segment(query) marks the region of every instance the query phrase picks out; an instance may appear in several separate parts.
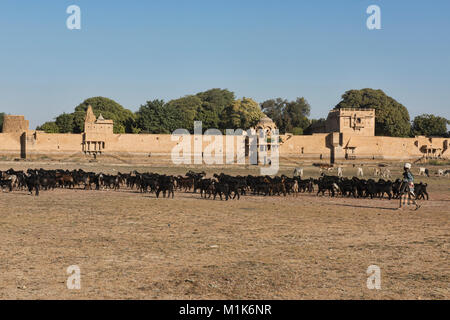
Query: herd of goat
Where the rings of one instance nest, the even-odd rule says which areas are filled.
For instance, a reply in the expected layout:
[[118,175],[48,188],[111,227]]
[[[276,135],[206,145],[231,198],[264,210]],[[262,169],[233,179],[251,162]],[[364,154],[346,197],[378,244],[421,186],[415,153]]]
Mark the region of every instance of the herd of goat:
[[[296,196],[300,193],[315,193],[322,196],[327,194],[331,197],[338,196],[360,198],[381,198],[396,199],[400,197],[402,188],[402,181],[398,179],[394,181],[381,179],[377,181],[371,179],[347,178],[322,174],[318,179],[302,179],[299,175],[291,178],[284,175],[275,177],[265,176],[232,176],[224,174],[216,174],[211,178],[207,178],[205,172],[199,172],[188,171],[185,176],[162,175],[155,173],[140,173],[136,171],[126,174],[109,175],[102,173],[86,172],[80,169],[71,171],[61,170],[28,169],[26,172],[10,169],[4,172],[0,171],[0,187],[1,191],[27,190],[31,194],[39,195],[40,190],[52,190],[56,188],[83,188],[87,190],[115,190],[126,188],[144,193],[154,193],[158,199],[160,195],[174,198],[174,191],[195,192],[199,191],[201,197],[215,199],[218,195],[221,200],[238,199],[243,195],[284,196],[291,195]],[[417,199],[428,199],[427,184],[420,183],[415,185]]]

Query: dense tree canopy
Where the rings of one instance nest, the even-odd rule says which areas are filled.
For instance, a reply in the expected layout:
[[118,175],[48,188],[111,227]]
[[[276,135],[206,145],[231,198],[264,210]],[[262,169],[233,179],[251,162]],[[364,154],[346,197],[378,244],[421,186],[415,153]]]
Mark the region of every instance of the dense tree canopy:
[[170,133],[177,129],[182,128],[187,129],[191,132],[193,132],[194,121],[202,121],[204,130],[211,128],[222,128],[223,124],[221,119],[221,115],[224,109],[232,105],[235,98],[234,93],[227,90],[217,89],[212,89],[195,95],[190,95],[177,99],[172,100],[165,104],[163,100],[148,101],[146,105],[142,105],[136,115],[136,124],[138,129],[146,133]]
[[47,133],[73,133],[74,131],[74,119],[73,114],[70,114],[64,113],[56,117],[55,121],[49,122],[47,122],[42,125],[37,127],[38,128],[35,129],[44,131]]
[[42,125],[37,127],[36,130],[41,130],[47,133],[60,133],[60,130],[58,126],[55,122],[47,122]]
[[268,100],[261,104],[262,111],[275,122],[281,133],[291,132],[297,135],[303,134],[304,130],[311,124],[308,118],[311,108],[308,102],[302,97],[297,99],[294,101],[290,101],[280,98]]
[[[74,113],[64,113],[56,117],[54,121],[45,123],[36,129],[52,133],[80,133],[84,131],[84,123],[87,107],[91,104],[94,114],[98,117],[101,113],[104,118],[114,120],[114,133],[139,133],[168,134],[177,129],[183,128],[193,132],[194,121],[202,121],[203,129],[217,128],[223,132],[227,129],[247,129],[255,126],[265,113],[274,121],[282,133],[292,133],[296,135],[309,134],[320,131],[325,132],[325,119],[314,120],[309,118],[311,107],[305,98],[298,98],[294,101],[279,98],[267,100],[260,105],[255,101],[249,98],[236,99],[235,94],[227,89],[214,88],[206,91],[172,100],[167,102],[159,100],[148,101],[134,113],[113,100],[102,97],[95,97],[87,99],[75,108]],[[382,90],[364,89],[360,90],[350,90],[344,93],[336,108],[374,108],[376,112],[376,135],[405,137],[413,135],[442,136],[448,135],[446,127],[449,122],[443,118],[430,115],[423,115],[415,118],[412,127],[407,109],[401,104],[385,94]],[[0,112],[0,129],[3,117]]]
[[342,96],[342,100],[335,108],[374,108],[376,111],[376,128],[375,126],[376,135],[384,136],[405,137],[410,136],[411,131],[410,117],[407,108],[392,98],[386,95],[382,90],[366,89],[360,90],[349,90]]
[[202,101],[202,106],[197,115],[197,120],[202,121],[204,128],[216,128],[225,129],[222,122],[221,117],[223,110],[233,104],[235,100],[235,94],[229,90],[216,88],[203,92],[196,94]]
[[102,97],[93,97],[86,100],[76,107],[73,114],[74,120],[74,132],[79,133],[84,131],[84,120],[88,105],[91,105],[94,113],[97,117],[101,114],[106,119],[110,119],[114,121],[114,133],[133,133],[135,125],[135,114],[118,103],[111,99]]
[[225,109],[231,107],[235,102],[235,97],[234,93],[227,90],[217,89],[213,89],[199,93],[195,95],[190,95],[167,102],[167,113],[176,117],[171,118],[171,131],[180,128],[186,129],[193,133],[194,121],[202,121],[202,125],[204,130],[211,128],[225,129],[223,120],[221,117]]
[[414,118],[412,129],[413,135],[435,136],[442,137],[447,136],[448,132],[447,131],[447,124],[450,124],[450,121],[445,118],[428,114],[424,114]]
[[176,114],[167,108],[165,102],[162,100],[154,100],[152,101],[148,101],[145,105],[141,105],[140,109],[136,112],[136,124],[139,131],[143,133],[164,134],[172,133],[175,129],[177,124]]
[[84,120],[88,105],[92,106],[94,114],[98,117],[100,113],[107,119],[114,120],[114,133],[170,133],[177,129],[183,128],[193,132],[194,126],[194,121],[202,121],[203,129],[216,128],[221,130],[242,128],[247,129],[255,125],[263,115],[259,104],[252,99],[246,98],[235,100],[235,94],[227,89],[214,88],[210,90],[172,100],[168,102],[161,100],[149,101],[140,107],[136,113],[124,108],[119,104],[111,99],[100,97],[89,98],[75,108],[74,113],[58,115],[54,122],[48,122],[37,128],[49,132],[67,132],[80,133],[84,131]]
[[181,98],[169,101],[166,107],[169,113],[174,114],[178,114],[175,124],[176,129],[181,128],[189,130],[191,132],[193,132],[194,125],[194,121],[199,120],[198,113],[202,106],[202,100],[197,96],[193,95],[189,95]]
[[71,114],[62,113],[64,114],[59,115],[55,120],[55,124],[58,128],[59,133],[72,133],[74,130],[74,116]]
[[112,119],[114,122],[114,133],[131,133],[136,132],[135,127],[135,114],[131,111],[125,108],[113,100],[102,97],[93,97],[86,100],[76,107],[73,113],[68,114],[64,113],[56,117],[54,122],[48,122],[37,128],[38,129],[50,133],[56,132],[63,133],[82,133],[84,130],[84,123],[87,109],[90,104],[97,118],[101,113],[105,119]]
[[[257,107],[260,113],[258,104],[251,99],[235,100],[234,93],[227,90],[217,89],[212,89],[207,91],[172,100],[167,103],[161,100],[148,101],[146,105],[142,105],[136,115],[136,125],[142,132],[151,133],[170,133],[177,129],[182,128],[193,132],[194,121],[202,121],[203,129],[205,130],[211,128],[224,129],[229,128],[230,122],[224,120],[223,116],[226,109],[228,113],[234,105],[239,112],[234,115],[240,118],[236,123],[241,124],[241,115],[242,117],[242,123],[253,122],[254,113],[251,107]],[[259,112],[258,121],[261,115]]]
[[260,119],[264,116],[258,103],[252,99],[243,97],[245,98],[239,100],[235,100],[233,104],[225,108],[222,113],[222,122],[221,129],[241,129],[246,130],[256,125]]

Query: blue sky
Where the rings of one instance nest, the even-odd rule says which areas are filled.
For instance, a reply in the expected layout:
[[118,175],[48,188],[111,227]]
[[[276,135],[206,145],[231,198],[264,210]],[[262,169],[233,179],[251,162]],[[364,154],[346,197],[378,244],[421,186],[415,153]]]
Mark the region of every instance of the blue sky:
[[[407,107],[412,117],[426,112],[450,118],[450,1],[362,0],[257,1],[249,0],[207,1],[199,0],[129,1],[77,0],[29,1],[1,0],[0,5],[0,112],[25,115],[33,128],[63,112],[70,112],[87,97],[106,96],[134,111],[145,101],[160,98],[167,100],[217,87],[234,91],[238,97],[247,96],[261,102],[270,98],[280,97],[292,99],[303,95],[311,104],[313,118],[325,117],[347,89],[380,88]],[[368,30],[366,26],[366,8],[373,3],[381,7],[382,30]],[[81,8],[81,30],[67,30],[66,25],[66,8],[73,3]]]

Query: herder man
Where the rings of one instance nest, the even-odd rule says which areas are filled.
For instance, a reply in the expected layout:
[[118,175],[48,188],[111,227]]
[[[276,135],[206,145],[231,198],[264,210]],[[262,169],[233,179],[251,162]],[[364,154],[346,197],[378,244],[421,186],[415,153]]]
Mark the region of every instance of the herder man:
[[414,192],[414,177],[411,172],[411,164],[407,162],[404,166],[403,179],[400,192],[400,204],[398,210],[403,210],[404,207],[412,204],[416,206],[415,210],[419,210],[420,206],[415,200],[416,196]]

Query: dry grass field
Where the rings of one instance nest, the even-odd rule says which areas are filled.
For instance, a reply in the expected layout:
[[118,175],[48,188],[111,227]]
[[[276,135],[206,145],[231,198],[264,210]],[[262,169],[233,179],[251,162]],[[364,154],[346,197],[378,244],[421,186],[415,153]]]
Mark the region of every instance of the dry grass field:
[[[430,201],[423,202],[420,211],[395,211],[398,201],[318,197],[304,193],[296,198],[247,196],[239,201],[204,200],[197,194],[177,192],[174,199],[156,199],[154,194],[141,194],[131,190],[105,191],[63,190],[43,191],[39,197],[30,196],[24,191],[0,194],[0,299],[449,299],[450,270],[449,265],[450,178],[418,178],[429,184]],[[186,168],[152,168],[91,164],[29,163],[0,163],[0,170],[11,168],[79,168],[100,172],[128,172],[134,169],[164,173],[185,174]],[[381,269],[381,290],[368,290],[366,286],[368,265],[378,265]],[[81,270],[81,290],[68,290],[66,268],[77,264]],[[238,169],[224,170],[236,174],[257,174],[256,168]],[[283,168],[281,173],[292,173],[292,168]],[[318,174],[311,167],[304,174]],[[213,167],[208,173],[223,171]]]

